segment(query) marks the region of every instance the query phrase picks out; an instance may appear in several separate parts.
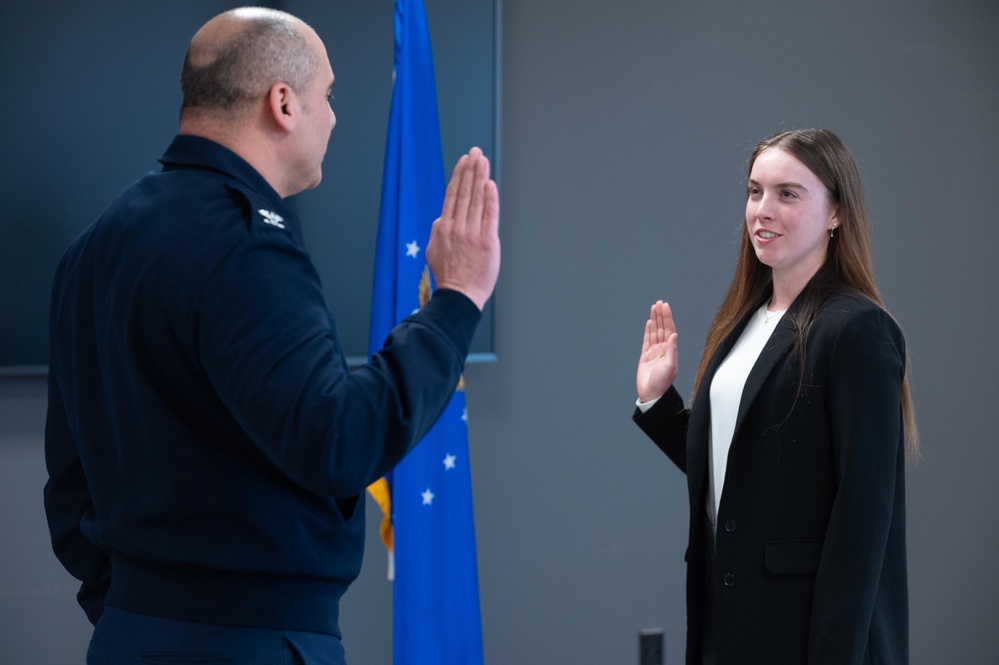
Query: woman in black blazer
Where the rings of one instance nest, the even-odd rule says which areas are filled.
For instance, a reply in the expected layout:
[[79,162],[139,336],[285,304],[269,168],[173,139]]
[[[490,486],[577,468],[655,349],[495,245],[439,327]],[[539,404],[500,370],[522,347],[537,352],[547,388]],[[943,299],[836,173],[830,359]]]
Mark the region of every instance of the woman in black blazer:
[[761,141],[750,159],[745,220],[735,278],[709,332],[689,410],[673,385],[677,364],[677,334],[669,306],[661,301],[652,306],[637,372],[638,405],[634,420],[687,476],[691,507],[687,555],[688,665],[908,663],[908,625],[904,490],[905,459],[916,454],[917,439],[907,377],[904,338],[883,305],[873,276],[869,223],[856,162],[837,136],[825,130],[797,130]]

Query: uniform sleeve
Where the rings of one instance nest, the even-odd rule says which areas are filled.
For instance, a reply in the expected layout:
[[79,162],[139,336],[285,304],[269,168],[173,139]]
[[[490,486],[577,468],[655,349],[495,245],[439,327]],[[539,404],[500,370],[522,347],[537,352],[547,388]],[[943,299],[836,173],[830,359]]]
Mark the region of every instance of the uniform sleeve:
[[95,624],[103,612],[105,599],[110,583],[110,561],[106,552],[92,544],[81,532],[81,520],[92,507],[90,492],[69,426],[59,387],[55,377],[49,377],[49,396],[45,436],[45,457],[49,478],[44,489],[44,504],[54,553],[69,573],[82,582],[77,598],[91,623]]
[[904,467],[904,440],[901,407],[901,389],[905,368],[904,347],[900,330],[886,313],[879,310],[854,314],[844,323],[836,337],[830,361],[827,400],[837,486],[815,582],[809,642],[809,663],[862,663],[865,656],[876,602],[886,586],[884,566],[892,528],[902,531],[893,536],[904,540],[904,528],[898,524],[904,517],[904,507],[895,505],[902,495]]
[[349,373],[315,270],[304,251],[279,232],[255,234],[234,251],[212,277],[200,302],[198,339],[200,362],[216,393],[255,446],[287,476],[311,491],[336,497],[354,496],[397,464],[434,424],[454,394],[480,312],[462,293],[440,290],[421,310],[397,326],[369,364]]
[[647,411],[643,413],[636,408],[632,418],[642,430],[676,465],[680,470],[686,473],[686,438],[689,410],[684,408],[683,399],[673,386]]

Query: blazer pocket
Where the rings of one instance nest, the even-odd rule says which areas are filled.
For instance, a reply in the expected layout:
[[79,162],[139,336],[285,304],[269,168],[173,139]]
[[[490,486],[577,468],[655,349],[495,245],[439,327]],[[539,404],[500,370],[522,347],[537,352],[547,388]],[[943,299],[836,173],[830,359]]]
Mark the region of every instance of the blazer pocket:
[[817,572],[823,544],[822,540],[809,540],[805,541],[776,541],[765,544],[765,550],[764,561],[767,571],[774,574],[793,575],[813,575]]

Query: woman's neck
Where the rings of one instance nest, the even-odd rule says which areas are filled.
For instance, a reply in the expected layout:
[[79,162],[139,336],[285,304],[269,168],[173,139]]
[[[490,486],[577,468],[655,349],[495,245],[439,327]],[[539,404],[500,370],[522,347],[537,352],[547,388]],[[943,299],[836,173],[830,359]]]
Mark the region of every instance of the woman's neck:
[[776,271],[772,272],[772,291],[771,298],[767,307],[771,311],[778,311],[787,309],[804,289],[821,267],[821,265],[812,270],[804,271],[797,274],[787,274]]

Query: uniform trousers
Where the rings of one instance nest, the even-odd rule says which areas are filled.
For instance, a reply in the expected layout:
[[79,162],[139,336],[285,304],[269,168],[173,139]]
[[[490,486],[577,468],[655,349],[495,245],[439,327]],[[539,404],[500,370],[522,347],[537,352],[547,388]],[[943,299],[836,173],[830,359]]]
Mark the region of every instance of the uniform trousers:
[[87,656],[87,665],[198,665],[220,664],[243,665],[346,665],[344,652],[340,639],[332,635],[298,631],[222,626],[148,616],[106,607],[95,628]]

